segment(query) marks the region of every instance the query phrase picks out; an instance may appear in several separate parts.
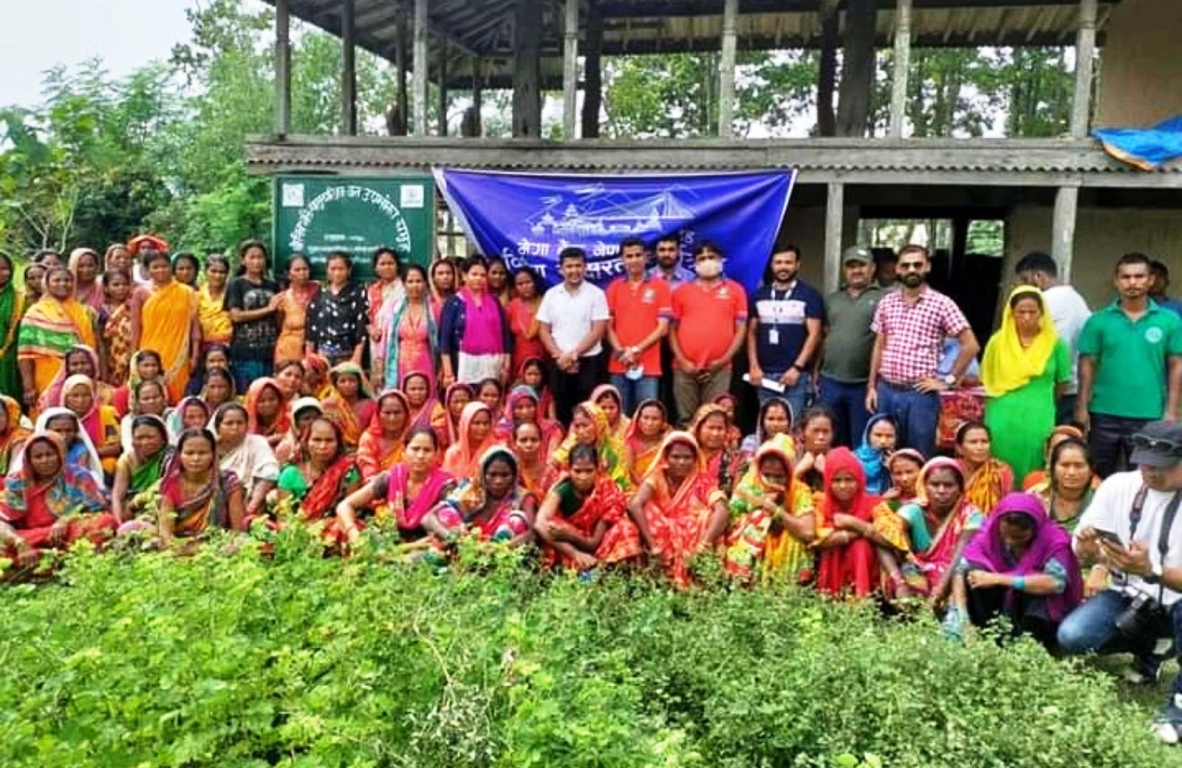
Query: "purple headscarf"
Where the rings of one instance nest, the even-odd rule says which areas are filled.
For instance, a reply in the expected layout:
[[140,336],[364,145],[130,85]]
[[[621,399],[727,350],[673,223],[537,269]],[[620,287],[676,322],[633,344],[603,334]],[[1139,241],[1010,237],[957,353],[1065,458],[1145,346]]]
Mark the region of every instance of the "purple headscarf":
[[[1072,549],[1070,535],[1048,517],[1041,500],[1032,494],[1011,492],[1002,499],[982,530],[977,533],[966,547],[963,556],[972,565],[995,573],[1022,576],[1041,574],[1047,562],[1054,558],[1066,569],[1067,585],[1063,593],[1045,596],[1049,618],[1056,623],[1081,602],[1083,594],[1083,581],[1080,567]],[[1028,548],[1015,565],[1011,565],[999,531],[1002,519],[1006,514],[1022,514],[1032,519],[1034,535]],[[1007,596],[1007,606],[1012,597],[1012,590]]]

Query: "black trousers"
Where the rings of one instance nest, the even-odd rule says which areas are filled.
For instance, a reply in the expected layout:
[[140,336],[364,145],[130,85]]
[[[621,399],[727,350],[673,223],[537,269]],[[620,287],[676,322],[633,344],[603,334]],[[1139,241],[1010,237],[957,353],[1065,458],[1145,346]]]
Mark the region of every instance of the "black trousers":
[[550,376],[551,390],[554,400],[556,415],[564,428],[569,428],[575,406],[587,400],[595,387],[607,380],[604,354],[583,356],[579,359],[577,371],[573,374],[564,372],[552,364]]
[[1055,647],[1058,625],[1049,619],[1043,598],[1015,591],[1010,605],[1006,606],[1006,596],[1012,591],[1007,587],[971,588],[966,584],[970,619],[975,626],[983,627],[1004,615],[1009,621],[1014,635],[1028,634],[1047,648]]

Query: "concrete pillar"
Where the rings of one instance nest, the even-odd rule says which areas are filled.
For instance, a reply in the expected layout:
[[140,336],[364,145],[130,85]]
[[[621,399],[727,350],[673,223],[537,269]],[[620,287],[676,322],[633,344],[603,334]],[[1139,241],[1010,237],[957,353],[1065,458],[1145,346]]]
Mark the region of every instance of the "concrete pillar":
[[342,0],[341,24],[342,36],[341,106],[342,112],[341,130],[343,135],[352,136],[357,135],[356,84],[355,40],[355,0]]
[[291,105],[290,92],[291,78],[290,33],[290,20],[288,0],[276,0],[275,31],[276,35],[275,52],[275,79],[276,97],[275,130],[279,138],[285,138],[290,132],[290,119]]
[[1064,186],[1057,189],[1053,214],[1052,231],[1052,256],[1058,264],[1060,279],[1064,282],[1070,282],[1071,276],[1078,206],[1079,186]]
[[516,7],[514,31],[513,98],[513,136],[523,138],[539,138],[541,133],[540,50],[540,40],[542,32],[542,9],[533,3],[519,2]]
[[889,131],[890,138],[898,139],[903,137],[906,112],[911,42],[912,0],[897,0],[895,19],[894,60]]
[[733,121],[735,110],[735,81],[737,33],[738,0],[725,0],[722,32],[720,66],[719,113],[718,135],[723,138],[731,138],[733,131]]
[[841,276],[841,257],[843,245],[844,206],[844,184],[840,182],[829,182],[827,188],[824,276],[825,292],[833,292],[839,288]]
[[1071,136],[1077,138],[1087,137],[1089,128],[1090,112],[1096,32],[1097,0],[1080,0],[1080,8],[1076,47],[1076,66],[1073,105],[1071,120]]
[[428,70],[428,0],[415,0],[415,6],[413,36],[413,120],[413,134],[422,137],[427,136]]
[[579,0],[566,0],[564,24],[564,61],[563,82],[564,100],[563,139],[573,141],[576,137],[578,58]]

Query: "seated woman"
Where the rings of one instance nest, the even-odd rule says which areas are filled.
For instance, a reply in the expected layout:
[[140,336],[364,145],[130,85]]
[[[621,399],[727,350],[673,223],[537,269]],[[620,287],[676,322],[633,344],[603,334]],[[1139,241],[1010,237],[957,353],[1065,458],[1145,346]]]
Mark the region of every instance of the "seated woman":
[[111,504],[112,512],[121,525],[140,515],[150,514],[154,516],[157,508],[159,484],[172,453],[170,449],[169,433],[163,421],[158,417],[151,415],[132,416],[132,451],[121,455],[117,463],[113,483]]
[[120,422],[120,440],[123,453],[132,451],[131,432],[131,425],[135,416],[142,415],[154,415],[164,420],[168,413],[167,400],[167,391],[163,380],[145,380],[138,383],[132,393],[129,403],[130,409]]
[[1028,491],[1047,480],[1051,466],[1051,455],[1057,445],[1068,439],[1073,439],[1086,442],[1086,435],[1077,427],[1069,424],[1055,427],[1047,439],[1045,454],[1045,467],[1029,472],[1022,481],[1022,490]]
[[[325,416],[313,420],[302,439],[300,456],[281,470],[273,498],[275,511],[280,518],[291,517],[310,523],[334,517],[337,504],[360,487],[363,478],[353,456],[347,453],[339,424]],[[342,544],[351,535],[351,531],[341,528],[340,521],[334,519],[329,522],[324,531],[326,541]]]
[[439,467],[440,447],[438,436],[431,428],[415,427],[408,437],[403,461],[372,477],[368,481],[338,504],[336,510],[338,524],[350,543],[356,543],[362,523],[361,517],[375,502],[383,502],[376,515],[379,520],[384,514],[393,520],[403,541],[409,543],[423,541],[427,534],[423,522],[428,513],[443,501],[455,487],[455,479]]
[[879,548],[891,553],[905,552],[908,546],[894,512],[867,491],[863,465],[853,453],[844,447],[832,449],[826,458],[825,487],[819,510],[815,549],[819,551],[817,590],[835,597],[849,594],[863,599],[880,590]]
[[602,469],[625,493],[632,489],[630,471],[627,465],[626,451],[621,441],[612,435],[605,412],[592,402],[584,402],[574,407],[570,431],[559,448],[550,455],[546,474],[543,483],[545,487],[550,487],[569,470],[569,453],[576,445],[581,444],[595,447]]
[[67,461],[64,440],[54,432],[38,431],[25,442],[20,469],[8,473],[0,509],[0,552],[22,566],[35,566],[43,549],[65,548],[82,538],[88,538],[98,545],[113,536],[116,526],[115,518],[107,512],[102,492],[89,472],[79,470]]
[[104,474],[108,476],[113,475],[118,458],[121,453],[120,428],[119,418],[113,407],[101,405],[98,401],[94,381],[87,376],[79,374],[66,378],[62,388],[62,405],[71,411],[76,417],[97,451]]
[[476,394],[476,400],[482,402],[489,407],[490,411],[494,414],[500,413],[503,409],[504,390],[499,380],[494,378],[486,378],[476,383],[474,387]]
[[244,403],[248,418],[248,433],[263,436],[274,450],[281,442],[291,428],[291,410],[285,405],[282,391],[275,379],[264,377],[251,382]]
[[801,418],[801,443],[799,447],[799,457],[795,466],[795,475],[817,495],[823,490],[826,457],[832,446],[834,416],[825,406],[815,406],[806,410]]
[[536,423],[527,421],[517,425],[512,435],[511,449],[519,463],[520,484],[528,491],[540,498],[544,497],[546,488],[544,482],[547,471],[547,459],[542,447],[542,432]]
[[133,412],[134,400],[135,393],[140,383],[146,381],[158,381],[163,385],[164,381],[162,360],[158,352],[150,349],[142,349],[135,352],[130,358],[130,374],[126,385],[118,387],[113,394],[113,405],[122,418]]
[[[74,413],[66,408],[50,407],[39,415],[33,432],[53,432],[60,436],[64,442],[66,454],[66,463],[77,470],[89,473],[99,488],[103,490],[105,480],[101,462],[96,449]],[[23,452],[14,457],[9,469],[10,474],[22,470]]]
[[329,378],[330,366],[327,358],[315,353],[305,355],[303,362],[304,366],[304,379],[300,389],[300,395],[316,398],[322,402],[332,394],[332,388]]
[[21,406],[15,399],[6,395],[0,395],[0,475],[7,474],[10,465],[31,433],[22,423]]
[[950,596],[954,567],[967,543],[983,524],[985,516],[965,496],[965,474],[959,462],[949,458],[939,457],[929,461],[920,473],[919,483],[922,493],[914,502],[901,507],[897,514],[903,524],[908,550],[899,566],[908,591],[924,596],[938,613],[942,613]]
[[1009,621],[1014,633],[1028,633],[1048,648],[1054,645],[1059,622],[1083,600],[1083,584],[1080,565],[1073,551],[1070,534],[1050,520],[1038,499],[1028,494],[1010,493],[1002,499],[986,524],[969,542],[956,568],[946,628],[955,634],[966,619],[979,628],[1004,615]]
[[346,362],[338,365],[331,371],[330,378],[334,392],[322,402],[326,417],[336,421],[340,427],[345,446],[349,450],[356,450],[365,426],[369,424],[376,409],[372,394],[369,389],[362,369],[354,363]]
[[815,540],[818,527],[815,514],[813,492],[793,474],[792,440],[787,434],[779,434],[764,443],[757,452],[751,465],[739,482],[730,503],[731,531],[726,541],[725,567],[730,574],[749,584],[757,576],[765,583],[777,580],[803,584],[811,582],[814,576],[814,559],[810,547]]
[[570,451],[568,474],[548,491],[539,509],[533,529],[542,543],[544,562],[551,567],[558,565],[582,572],[589,571],[601,563],[614,563],[626,548],[616,546],[617,552],[610,546],[619,539],[605,539],[605,535],[625,514],[626,496],[607,475],[600,472],[599,459],[593,446],[577,445]]
[[[794,421],[791,406],[785,398],[771,397],[760,406],[755,432],[741,439],[739,453],[740,475],[746,471],[760,446],[777,435],[784,434],[791,437]],[[795,458],[795,443],[793,443],[793,455]]]
[[96,398],[100,404],[110,406],[114,404],[116,389],[100,379],[100,361],[97,352],[88,346],[79,343],[66,351],[61,369],[50,385],[42,395],[39,405],[40,409],[61,404],[65,380],[70,376],[83,375],[96,382]]
[[176,450],[160,482],[160,507],[158,517],[158,534],[161,547],[169,547],[175,538],[197,540],[210,529],[243,530],[245,515],[245,499],[243,486],[234,474],[220,469],[217,458],[217,442],[213,433],[206,429],[186,430],[179,438]]
[[588,400],[601,408],[607,417],[609,428],[613,436],[620,440],[624,440],[628,431],[630,420],[627,415],[622,412],[622,400],[619,390],[611,384],[603,384],[596,387],[592,392]]
[[193,396],[198,395],[204,388],[209,373],[216,369],[230,372],[230,357],[228,345],[219,343],[203,344],[199,359],[198,366],[191,377],[186,389],[186,395]]
[[291,403],[291,411],[293,415],[291,426],[284,438],[274,450],[275,458],[281,466],[295,460],[299,453],[302,436],[314,419],[324,415],[321,402],[311,397],[298,397]]
[[432,390],[431,378],[424,372],[410,372],[401,381],[401,388],[407,399],[409,407],[409,422],[411,431],[420,427],[434,429],[440,440],[441,449],[446,449],[449,434],[447,412]]
[[361,438],[357,453],[357,461],[363,477],[368,480],[381,472],[386,472],[403,459],[409,427],[409,402],[404,394],[397,390],[388,390],[379,396],[376,411]]
[[1013,473],[1007,465],[993,457],[991,449],[991,432],[985,424],[978,422],[966,422],[956,429],[956,451],[966,478],[965,493],[967,500],[987,515],[991,514],[1002,497],[1014,489]]
[[473,477],[478,474],[480,462],[486,451],[497,443],[492,432],[492,415],[488,406],[479,401],[472,401],[466,405],[460,421],[458,439],[446,451],[442,467],[455,477],[460,479]]
[[909,447],[892,452],[886,460],[886,466],[891,476],[891,485],[882,495],[882,502],[896,512],[905,504],[913,502],[919,495],[919,477],[926,460],[920,452]]
[[617,563],[647,553],[650,562],[657,563],[676,586],[687,587],[693,582],[688,565],[697,554],[711,552],[720,545],[727,526],[726,496],[717,488],[716,478],[707,471],[705,456],[691,434],[675,430],[666,437],[656,461],[627,505],[628,518],[610,527],[601,546],[607,560]]
[[869,419],[863,434],[861,445],[855,450],[855,456],[862,465],[866,478],[866,492],[873,495],[883,495],[892,485],[892,478],[886,460],[895,450],[897,435],[897,430],[894,418],[886,414],[877,414]]
[[729,426],[727,432],[727,446],[730,451],[739,451],[743,436],[741,431],[736,425],[737,421],[738,401],[737,397],[729,392],[723,392],[714,397],[712,402],[722,407],[726,413]]
[[539,398],[539,406],[540,414],[545,418],[552,421],[557,420],[553,394],[549,389],[548,378],[544,361],[540,358],[532,357],[522,361],[517,383],[523,384],[532,388]]
[[443,548],[465,535],[473,535],[480,541],[502,543],[515,548],[533,541],[533,523],[537,508],[537,498],[520,487],[517,461],[511,452],[500,446],[492,446],[480,459],[478,471],[471,476],[461,479],[453,491],[423,519],[423,526],[432,537],[436,547]]
[[497,441],[511,446],[514,431],[517,426],[527,422],[536,424],[543,436],[543,453],[548,456],[561,445],[563,438],[562,428],[558,423],[545,418],[539,409],[539,398],[532,388],[524,385],[516,385],[507,396],[503,414],[496,427],[495,434]]
[[729,437],[731,422],[726,410],[722,405],[708,404],[700,407],[695,415],[692,425],[691,431],[705,458],[708,474],[715,479],[719,489],[725,494],[729,495],[733,489],[738,471],[738,458],[737,449],[730,448]]
[[1058,442],[1052,451],[1049,462],[1051,476],[1029,489],[1029,493],[1039,498],[1051,519],[1069,533],[1074,533],[1080,518],[1090,504],[1095,490],[1099,487],[1100,479],[1095,473],[1089,445],[1080,439],[1067,438]]
[[171,442],[175,442],[184,431],[191,429],[203,429],[209,424],[212,412],[208,405],[200,398],[196,396],[188,396],[183,398],[177,406],[169,411],[165,421]]
[[671,430],[667,418],[666,408],[659,400],[650,399],[639,402],[624,438],[624,447],[627,452],[632,484],[637,488],[658,457],[665,438]]
[[447,418],[447,439],[445,443],[449,447],[459,442],[459,423],[465,408],[475,397],[475,393],[472,387],[466,383],[458,382],[447,387],[444,396],[444,405]]
[[238,401],[231,372],[218,369],[214,369],[207,372],[204,378],[204,386],[199,397],[204,401],[212,413],[224,404]]
[[275,487],[279,473],[279,465],[270,445],[264,436],[248,433],[248,414],[244,407],[235,403],[222,405],[215,413],[212,421],[218,444],[219,468],[224,472],[232,472],[243,485],[246,517],[253,518],[265,512],[267,494]]

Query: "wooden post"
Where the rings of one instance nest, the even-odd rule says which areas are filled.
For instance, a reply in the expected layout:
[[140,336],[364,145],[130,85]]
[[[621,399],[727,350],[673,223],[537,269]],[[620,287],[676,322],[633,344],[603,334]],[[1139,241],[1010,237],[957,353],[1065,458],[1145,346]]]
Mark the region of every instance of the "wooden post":
[[584,51],[584,97],[582,113],[582,127],[581,136],[586,139],[599,137],[599,124],[602,99],[602,73],[601,69],[603,34],[603,18],[597,4],[591,4],[586,19],[586,29]]
[[542,10],[533,3],[519,2],[516,6],[514,33],[513,109],[512,120],[514,137],[539,138],[541,130],[540,55],[540,40],[542,32]]
[[1058,265],[1059,279],[1066,283],[1070,281],[1072,267],[1078,206],[1079,186],[1064,186],[1058,188],[1054,207],[1052,229],[1052,256]]
[[912,0],[897,0],[895,20],[894,58],[889,133],[890,138],[899,139],[903,137],[908,87],[911,42]]
[[735,82],[738,0],[725,0],[723,20],[721,48],[719,100],[719,116],[718,135],[723,138],[731,138],[733,133],[733,121],[735,110]]
[[482,136],[482,99],[483,81],[482,60],[475,55],[472,60],[472,78],[473,136],[478,137]]
[[563,75],[564,105],[563,136],[564,140],[574,140],[576,136],[578,57],[579,0],[566,0],[566,10],[564,24],[564,71]]
[[1097,0],[1081,0],[1076,45],[1076,66],[1073,105],[1071,121],[1071,135],[1075,138],[1083,138],[1087,136],[1089,127],[1096,33]]
[[288,0],[276,0],[275,30],[276,34],[275,53],[275,83],[276,93],[275,132],[281,140],[289,134],[291,125],[290,121],[291,101],[290,95],[291,73],[290,40],[289,36],[290,22]]
[[407,70],[407,63],[406,14],[400,10],[396,16],[396,63],[398,74],[397,110],[400,116],[401,132],[397,135],[406,135],[409,124],[409,100]]
[[438,135],[445,138],[448,134],[448,91],[447,87],[448,67],[448,44],[446,40],[440,39],[439,45],[438,84],[439,91],[438,116]]
[[413,134],[422,137],[427,136],[428,70],[428,0],[415,0],[415,7],[413,37],[413,125]]
[[355,0],[342,0],[341,20],[342,38],[341,103],[342,114],[341,125],[342,134],[354,137],[357,133],[355,41]]
[[840,182],[829,182],[827,188],[824,282],[826,292],[833,292],[839,288],[841,275],[841,257],[843,245],[844,201],[844,184]]

